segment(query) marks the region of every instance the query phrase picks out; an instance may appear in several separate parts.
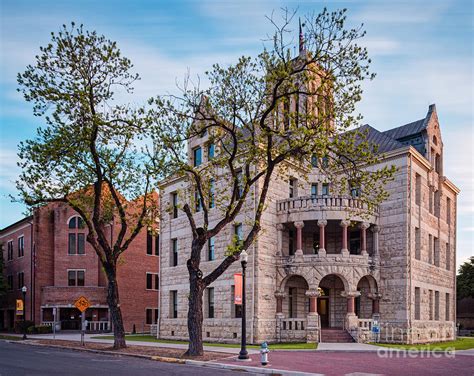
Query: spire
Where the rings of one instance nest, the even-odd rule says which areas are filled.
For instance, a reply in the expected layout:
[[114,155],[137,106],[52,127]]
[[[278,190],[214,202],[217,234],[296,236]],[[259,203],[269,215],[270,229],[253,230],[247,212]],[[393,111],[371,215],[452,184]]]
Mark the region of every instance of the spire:
[[304,37],[302,29],[301,19],[299,17],[299,51],[300,55],[305,49],[304,44]]

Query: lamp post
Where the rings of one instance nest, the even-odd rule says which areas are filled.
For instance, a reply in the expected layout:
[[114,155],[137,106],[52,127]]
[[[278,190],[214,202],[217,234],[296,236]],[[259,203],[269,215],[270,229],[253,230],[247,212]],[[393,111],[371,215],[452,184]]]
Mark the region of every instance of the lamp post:
[[27,287],[25,286],[23,286],[21,290],[22,291],[23,299],[23,336],[23,340],[26,340],[27,339],[26,332],[26,322],[25,324],[26,318],[26,299]]
[[248,258],[248,253],[244,250],[240,253],[240,257],[242,268],[242,321],[241,344],[241,349],[238,358],[240,360],[250,360],[246,348],[246,289],[246,269]]

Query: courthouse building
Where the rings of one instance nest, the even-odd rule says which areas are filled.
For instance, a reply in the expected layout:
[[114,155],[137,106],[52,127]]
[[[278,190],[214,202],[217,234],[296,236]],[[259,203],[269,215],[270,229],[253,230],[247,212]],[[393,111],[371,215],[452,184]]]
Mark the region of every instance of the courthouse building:
[[[275,178],[270,185],[266,209],[261,220],[262,231],[250,249],[247,273],[247,317],[248,341],[252,343],[285,341],[370,341],[374,316],[380,327],[381,340],[410,343],[449,340],[455,336],[455,276],[457,188],[443,173],[443,141],[435,105],[430,105],[425,117],[387,131],[380,131],[368,125],[363,126],[369,141],[378,144],[383,158],[376,167],[396,165],[397,170],[393,181],[385,186],[390,196],[367,216],[365,205],[357,198],[357,191],[348,191],[348,195],[336,195],[318,167],[323,161],[314,160],[308,164],[309,171],[308,180],[289,170],[287,179]],[[169,177],[161,185],[161,280],[160,299],[162,306],[159,328],[160,338],[187,339],[187,317],[189,282],[187,267],[192,236],[186,215],[179,208],[179,192],[189,188],[184,177]],[[234,305],[234,274],[241,271],[240,263],[236,262],[204,292],[203,338],[207,341],[240,342],[241,307]],[[247,216],[251,219],[254,208],[251,203],[249,209],[239,214],[234,223],[211,240],[203,252],[201,267],[205,276],[220,263],[235,233],[248,233]],[[190,162],[196,164],[193,158],[200,157],[199,163],[207,163],[208,135],[190,140],[189,148]],[[210,209],[210,225],[220,217],[215,209]]]
[[[97,254],[90,244],[86,242],[87,230],[85,224],[75,211],[66,204],[55,203],[36,209],[33,215],[25,218],[5,228],[0,231],[0,242],[3,246],[4,272],[8,285],[7,295],[0,299],[0,329],[12,329],[15,321],[23,319],[15,313],[15,301],[22,298],[21,288],[25,285],[27,289],[25,307],[26,320],[31,320],[37,325],[53,325],[53,311],[56,310],[56,327],[61,330],[79,330],[81,321],[80,313],[74,306],[74,302],[81,296],[85,296],[93,305],[86,310],[85,317],[89,322],[88,331],[110,331],[111,325],[107,301],[107,281]],[[159,261],[159,238],[152,236],[144,228],[120,257],[118,265],[118,279],[120,304],[126,331],[149,331],[151,325],[156,323],[158,315]],[[106,227],[107,236],[113,239],[120,229],[117,225]]]

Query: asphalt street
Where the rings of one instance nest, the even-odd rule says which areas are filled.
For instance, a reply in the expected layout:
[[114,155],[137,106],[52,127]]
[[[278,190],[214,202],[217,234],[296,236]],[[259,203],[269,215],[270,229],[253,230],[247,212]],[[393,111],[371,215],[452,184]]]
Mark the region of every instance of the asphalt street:
[[191,375],[195,376],[206,375],[242,375],[243,373],[233,371],[167,363],[125,356],[117,356],[75,351],[71,350],[32,346],[0,341],[0,376],[53,375],[82,376],[105,375],[124,376],[184,375]]

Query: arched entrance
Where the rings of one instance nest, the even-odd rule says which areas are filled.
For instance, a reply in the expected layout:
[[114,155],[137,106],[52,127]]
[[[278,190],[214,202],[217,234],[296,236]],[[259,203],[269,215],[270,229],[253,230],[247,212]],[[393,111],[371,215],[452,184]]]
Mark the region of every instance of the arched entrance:
[[356,290],[360,292],[360,296],[357,297],[355,301],[355,312],[359,319],[368,319],[372,318],[373,314],[378,313],[378,305],[379,297],[377,283],[374,277],[368,275],[361,278],[358,283]]
[[317,302],[317,310],[320,317],[321,325],[322,328],[342,328],[344,325],[344,321],[346,313],[346,299],[341,294],[345,289],[343,280],[338,276],[334,274],[331,274],[324,277],[319,283],[318,290],[320,295]]
[[305,318],[307,314],[309,308],[308,303],[308,299],[305,294],[309,287],[307,281],[301,276],[297,275],[293,275],[286,280],[285,287],[284,291],[286,295],[286,298],[282,308],[282,312],[286,318]]

